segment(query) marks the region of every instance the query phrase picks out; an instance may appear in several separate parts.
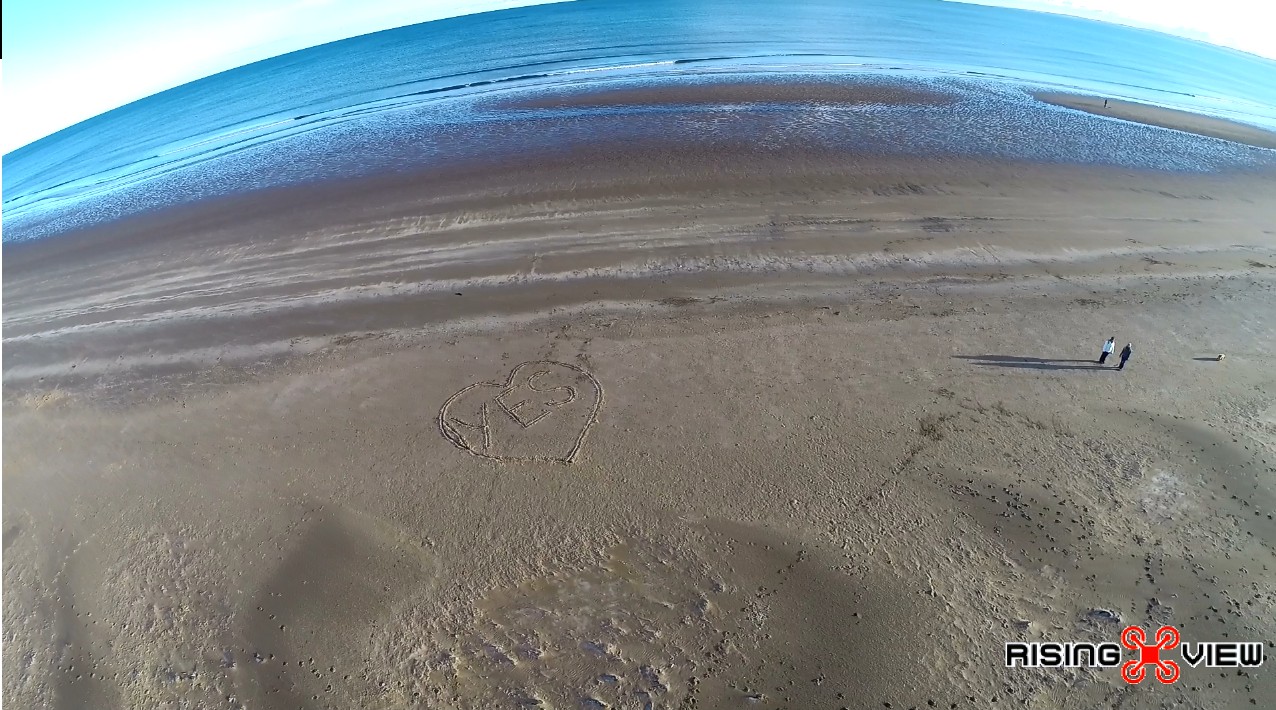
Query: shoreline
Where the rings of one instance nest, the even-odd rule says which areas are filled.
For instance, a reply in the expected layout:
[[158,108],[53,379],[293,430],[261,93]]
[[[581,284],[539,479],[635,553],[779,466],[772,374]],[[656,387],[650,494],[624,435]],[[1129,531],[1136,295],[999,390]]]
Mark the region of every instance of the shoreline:
[[1276,267],[1276,238],[1263,225],[1276,174],[1193,176],[1018,163],[857,160],[852,170],[829,158],[785,165],[742,154],[726,172],[663,167],[668,182],[634,180],[615,172],[608,155],[503,171],[476,170],[470,179],[382,179],[248,196],[149,214],[74,235],[5,247],[5,386],[14,391],[100,386],[118,392],[121,383],[200,378],[202,370],[238,368],[365,340],[400,341],[402,333],[441,332],[471,319],[496,323],[605,302],[636,313],[686,298],[724,298],[740,306],[752,295],[785,290],[806,294],[946,279],[988,284],[1080,279],[1265,277]]
[[1139,123],[1261,148],[1276,149],[1276,131],[1269,130],[1235,121],[1182,110],[1165,108],[1118,99],[1053,92],[1031,92],[1032,96],[1041,102],[1101,116]]
[[788,104],[812,103],[845,106],[887,105],[898,106],[949,106],[958,102],[959,96],[956,92],[939,90],[908,80],[883,81],[881,77],[839,77],[823,81],[797,80],[789,81],[707,82],[688,85],[675,84],[659,86],[547,91],[533,98],[494,99],[489,102],[495,108],[510,110],[570,108],[644,107],[687,105]]
[[[948,85],[920,81],[886,80],[876,75],[823,82],[718,82],[692,86],[616,87],[499,95],[465,104],[459,120],[436,125],[428,114],[409,133],[391,130],[344,150],[339,145],[323,155],[298,145],[298,159],[316,167],[302,176],[286,164],[247,145],[233,156],[205,157],[167,178],[159,177],[71,203],[6,214],[6,236],[18,237],[5,247],[52,236],[58,238],[171,209],[198,209],[201,204],[246,205],[242,188],[261,196],[303,189],[339,193],[344,185],[355,191],[381,185],[392,192],[408,181],[454,193],[460,181],[479,194],[502,182],[502,171],[517,171],[533,181],[550,169],[587,173],[559,191],[600,192],[609,183],[633,190],[651,182],[681,179],[694,190],[696,181],[710,186],[724,171],[755,172],[771,185],[790,174],[799,179],[823,165],[823,178],[871,181],[870,171],[889,161],[922,169],[946,161],[1033,163],[1096,169],[1222,174],[1272,170],[1276,155],[1246,143],[1218,144],[1197,133],[1165,134],[1162,125],[1190,130],[1209,119],[1144,107],[1126,116],[1144,122],[1113,122],[1085,111],[1063,111],[1017,87],[1009,93],[972,80]],[[205,182],[241,188],[216,187],[211,194],[187,186]],[[1256,146],[1275,135],[1247,128]],[[501,186],[525,192],[527,187],[509,179]]]

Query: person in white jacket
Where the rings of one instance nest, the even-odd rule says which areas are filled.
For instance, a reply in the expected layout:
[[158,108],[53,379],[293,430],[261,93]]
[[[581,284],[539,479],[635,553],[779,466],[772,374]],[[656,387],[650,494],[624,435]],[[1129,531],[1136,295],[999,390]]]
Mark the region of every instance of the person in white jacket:
[[1107,357],[1114,351],[1115,345],[1115,337],[1113,336],[1108,339],[1103,345],[1101,354],[1097,362],[1100,364],[1104,364]]

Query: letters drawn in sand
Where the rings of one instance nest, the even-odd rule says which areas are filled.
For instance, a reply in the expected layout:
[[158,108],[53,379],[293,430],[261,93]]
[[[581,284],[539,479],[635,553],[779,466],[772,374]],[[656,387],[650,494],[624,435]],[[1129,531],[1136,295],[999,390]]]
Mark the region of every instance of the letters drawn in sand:
[[553,461],[571,464],[579,453],[589,430],[596,421],[603,395],[601,384],[592,374],[575,365],[551,361],[531,361],[516,365],[505,382],[480,382],[465,387],[448,398],[441,407],[438,419],[441,434],[456,446],[474,455],[499,461]]

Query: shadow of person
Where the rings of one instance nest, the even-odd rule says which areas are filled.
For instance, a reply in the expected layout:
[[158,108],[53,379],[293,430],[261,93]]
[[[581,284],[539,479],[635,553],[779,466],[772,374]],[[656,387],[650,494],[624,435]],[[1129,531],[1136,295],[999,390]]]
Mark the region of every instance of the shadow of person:
[[[1077,359],[1051,359],[1021,356],[997,355],[954,355],[953,358],[972,361],[972,364],[984,366],[1048,370],[1109,370],[1114,368],[1100,364],[1093,360]],[[1069,364],[1071,363],[1087,363],[1085,364]]]
[[1083,365],[1071,365],[1033,362],[975,362],[972,364],[984,366],[1014,368],[1048,370],[1115,370],[1115,367],[1097,364]]
[[955,355],[951,357],[958,359],[977,360],[992,362],[1035,363],[1097,363],[1092,359],[1065,359],[1043,358],[1021,356],[1001,355]]

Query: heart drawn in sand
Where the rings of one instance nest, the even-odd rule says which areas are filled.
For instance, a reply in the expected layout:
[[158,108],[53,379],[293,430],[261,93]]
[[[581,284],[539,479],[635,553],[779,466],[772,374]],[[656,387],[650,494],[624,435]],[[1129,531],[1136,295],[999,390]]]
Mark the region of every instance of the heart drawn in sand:
[[441,407],[438,418],[441,434],[456,446],[478,456],[500,461],[552,461],[571,463],[582,448],[588,430],[593,425],[602,402],[603,391],[600,383],[592,374],[575,365],[551,361],[532,361],[516,365],[505,382],[481,382],[467,386],[449,397]]

